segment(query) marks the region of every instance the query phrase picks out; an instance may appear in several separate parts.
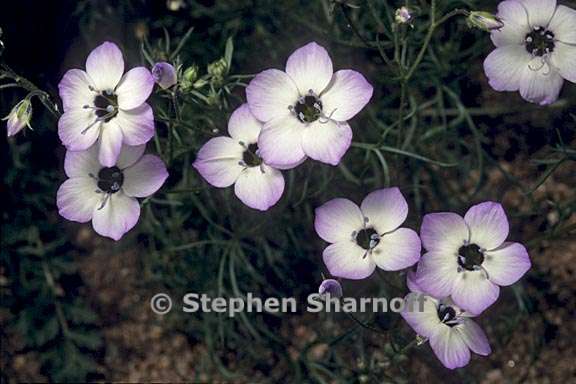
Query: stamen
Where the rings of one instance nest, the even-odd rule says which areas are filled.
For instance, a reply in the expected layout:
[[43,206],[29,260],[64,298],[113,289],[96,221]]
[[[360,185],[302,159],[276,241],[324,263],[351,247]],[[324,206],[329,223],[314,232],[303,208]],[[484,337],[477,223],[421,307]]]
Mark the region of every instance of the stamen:
[[102,210],[103,209],[110,198],[111,194],[110,193],[106,193],[106,194],[102,202],[100,208],[99,206],[98,210]]

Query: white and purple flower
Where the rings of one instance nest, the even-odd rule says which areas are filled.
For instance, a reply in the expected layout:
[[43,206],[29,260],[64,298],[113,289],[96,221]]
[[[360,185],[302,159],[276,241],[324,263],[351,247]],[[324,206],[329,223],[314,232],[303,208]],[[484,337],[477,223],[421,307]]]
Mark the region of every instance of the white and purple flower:
[[88,149],[99,139],[99,160],[101,164],[110,167],[116,165],[123,143],[132,146],[145,144],[154,136],[154,120],[152,108],[146,102],[154,86],[154,80],[149,70],[143,67],[133,68],[124,74],[124,59],[121,51],[114,43],[106,42],[92,50],[86,61],[86,71],[75,69],[68,70],[59,85],[59,91],[63,104],[64,112],[58,123],[59,135],[63,144],[71,151],[80,151]]
[[564,81],[576,82],[576,11],[564,5],[557,5],[557,0],[506,0],[499,4],[497,17],[504,23],[503,27],[491,32],[492,41],[497,48],[485,59],[484,68],[490,84],[496,91],[518,91],[525,100],[542,105],[551,104],[557,100]]
[[373,88],[360,73],[352,70],[340,70],[334,73],[332,62],[326,50],[321,46],[313,42],[295,50],[288,59],[285,71],[270,69],[259,73],[250,83],[246,90],[247,102],[254,116],[265,124],[259,139],[261,155],[266,163],[273,166],[294,166],[308,157],[332,165],[337,165],[349,147],[352,139],[352,131],[347,122],[359,112],[369,101],[373,92]]
[[243,203],[252,208],[264,211],[276,204],[281,197],[284,190],[285,183],[282,173],[277,169],[269,165],[262,159],[258,139],[260,133],[262,129],[262,123],[252,115],[246,103],[233,112],[228,123],[228,132],[230,136],[221,136],[210,139],[199,151],[193,165],[207,182],[216,187],[225,188],[234,184],[234,190],[236,195]]
[[157,62],[153,67],[151,72],[155,82],[163,89],[167,89],[171,87],[177,83],[177,72],[173,65],[169,63],[165,62]]
[[350,200],[341,198],[333,199],[316,209],[315,220],[315,228],[320,237],[331,244],[323,251],[323,260],[330,273],[334,276],[352,279],[362,279],[371,275],[377,266],[382,269],[389,271],[397,271],[408,267],[416,263],[420,259],[421,243],[416,231],[406,228],[398,228],[406,220],[408,212],[408,204],[397,187],[378,190],[368,194],[359,207]]
[[118,240],[127,232],[134,227],[140,217],[140,206],[137,198],[148,197],[157,191],[163,184],[168,176],[165,165],[159,157],[152,155],[143,155],[146,145],[134,146],[122,146],[117,162],[111,167],[101,165],[98,159],[99,146],[96,145],[85,151],[67,151],[65,159],[65,173],[69,178],[59,188],[57,194],[57,204],[60,215],[69,220],[84,223],[91,221],[94,229],[98,234]]
[[438,298],[451,297],[458,306],[474,314],[479,314],[495,302],[499,295],[499,286],[508,286],[519,280],[532,266],[526,248],[519,243],[505,241],[509,232],[509,225],[505,212],[500,204],[493,202],[485,202],[471,207],[463,217],[454,213],[437,213],[427,214],[423,219],[420,234],[423,246],[428,252],[423,255],[417,267],[416,280],[424,292]]

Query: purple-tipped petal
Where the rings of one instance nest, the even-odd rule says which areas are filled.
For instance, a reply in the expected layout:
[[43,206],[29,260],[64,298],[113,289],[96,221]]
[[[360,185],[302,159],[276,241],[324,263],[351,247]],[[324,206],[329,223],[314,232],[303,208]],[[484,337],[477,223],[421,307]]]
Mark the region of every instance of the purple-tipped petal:
[[400,190],[396,187],[375,190],[365,197],[361,204],[361,210],[363,214],[368,220],[368,225],[373,226],[378,234],[382,234],[393,231],[399,227],[405,221],[408,214],[408,205]]
[[486,58],[484,62],[484,69],[490,85],[495,91],[519,91],[524,70],[528,67],[531,57],[523,45],[510,45],[498,48],[491,52]]
[[63,144],[70,150],[77,151],[86,150],[94,144],[98,138],[100,131],[101,122],[95,123],[97,117],[91,110],[81,109],[71,109],[64,113],[60,118],[58,122],[58,134]]
[[452,254],[441,251],[433,251],[423,255],[418,263],[416,277],[419,287],[425,292],[437,298],[443,298],[449,296],[452,292],[455,283],[458,278],[458,265],[456,253]]
[[306,155],[315,160],[335,166],[338,165],[340,161],[350,146],[352,139],[352,131],[349,125],[344,122],[337,122],[330,120],[323,122],[317,121],[304,128],[302,136],[302,147]]
[[372,274],[375,268],[375,264],[370,257],[364,257],[366,251],[351,240],[343,240],[328,246],[323,252],[323,260],[331,275],[344,278],[356,280],[367,278]]
[[349,120],[362,110],[372,97],[373,91],[373,87],[367,81],[363,75],[358,72],[351,70],[340,70],[335,73],[331,83],[321,96],[324,114],[337,121],[345,121]]
[[509,242],[496,249],[491,251],[485,252],[485,257],[482,265],[488,273],[490,281],[501,286],[507,286],[513,284],[517,281],[530,269],[531,265],[530,259],[526,249],[521,243],[511,243]]
[[117,166],[121,169],[125,169],[133,165],[143,156],[146,146],[147,145],[143,145],[133,146],[123,145],[121,149],[120,154],[116,163]]
[[303,160],[306,156],[302,146],[302,138],[304,131],[304,125],[291,115],[286,116],[274,119],[266,123],[258,139],[258,143],[260,155],[267,164],[274,167],[284,167],[297,164]]
[[525,10],[521,3],[515,0],[502,1],[498,6],[498,11],[497,15],[505,25],[501,28],[492,30],[491,35],[492,41],[497,47],[501,47],[515,45],[524,45],[526,36],[530,32],[530,28]]
[[377,266],[382,269],[389,271],[397,271],[414,265],[420,258],[421,244],[420,239],[415,231],[407,228],[398,228],[398,229],[381,237],[377,247],[373,250],[372,257]]
[[534,27],[537,26],[548,26],[556,10],[557,4],[557,0],[518,0],[523,4],[527,14],[529,25]]
[[448,326],[439,327],[439,331],[430,338],[430,344],[435,354],[445,367],[451,369],[462,367],[468,364],[470,359],[470,352],[468,347],[462,338],[458,331]]
[[429,251],[443,251],[456,254],[459,248],[463,245],[465,241],[469,240],[469,231],[465,221],[462,217],[454,213],[432,213],[424,216],[420,231],[420,235],[424,248]]
[[489,202],[485,202],[473,206],[466,212],[464,219],[470,230],[470,244],[476,244],[482,248],[488,250],[494,249],[498,247],[504,242],[508,235],[509,231],[509,224],[503,208],[500,203]]
[[274,118],[286,116],[290,114],[289,107],[294,105],[299,97],[298,91],[295,84],[285,72],[275,69],[270,69],[260,73],[251,81],[246,89],[246,97],[251,111],[257,119],[263,122],[267,122]]
[[[541,105],[548,105],[554,103],[558,98],[564,82],[564,80],[555,68],[551,68],[549,64],[542,65],[541,58],[535,57],[523,71],[520,82],[520,94],[527,101]],[[538,70],[533,69],[538,67]]]
[[97,187],[95,180],[86,175],[85,177],[74,177],[67,180],[60,186],[57,192],[57,204],[60,215],[68,220],[83,223],[90,221],[92,218],[93,211],[100,203],[102,196],[96,193]]
[[143,67],[136,67],[127,72],[122,78],[116,89],[116,96],[117,94],[119,108],[123,110],[128,110],[136,108],[142,105],[149,98],[154,86],[154,80],[149,70]]
[[312,42],[294,51],[287,60],[286,68],[286,72],[295,83],[301,95],[305,95],[311,90],[317,95],[321,93],[328,85],[331,80],[333,73],[333,67],[332,62],[325,48],[314,42]]
[[144,144],[148,142],[154,135],[155,130],[154,125],[154,118],[152,109],[148,104],[144,103],[139,107],[127,111],[123,110],[119,110],[117,116],[110,121],[109,124],[116,124],[122,131],[124,143],[132,146]]
[[94,230],[99,234],[103,236],[109,237],[117,241],[126,233],[134,227],[138,221],[140,214],[140,206],[138,202],[135,198],[128,197],[121,192],[117,192],[110,196],[104,207],[97,206],[93,212],[93,218],[92,222]]
[[26,124],[24,121],[17,119],[19,118],[15,115],[11,115],[8,117],[7,126],[7,135],[8,137],[16,135],[16,134],[26,126]]
[[408,288],[411,292],[422,293],[424,292],[422,288],[420,287],[416,273],[416,271],[412,269],[410,269],[407,274],[407,279],[406,283]]
[[244,148],[237,142],[229,137],[222,136],[211,139],[206,143],[202,147],[197,154],[197,158],[193,165],[207,182],[216,187],[224,188],[233,184],[238,178],[244,168],[240,163],[242,159]]
[[124,72],[124,62],[122,53],[116,44],[109,42],[105,42],[93,50],[89,55],[86,62],[86,71],[94,83],[97,90],[102,91],[114,90],[118,84]]
[[242,142],[246,145],[256,143],[263,126],[263,124],[254,117],[250,111],[248,104],[243,104],[233,112],[228,122],[228,132],[231,137],[237,141]]
[[552,66],[558,69],[559,74],[565,79],[570,81],[576,84],[576,65],[573,63],[576,63],[576,44],[566,44],[561,42],[557,42],[553,53],[550,58]]
[[176,70],[172,64],[165,62],[159,62],[154,65],[151,72],[155,82],[163,89],[167,89],[171,87],[177,83],[177,75]]
[[102,129],[99,145],[99,161],[103,166],[110,167],[116,165],[122,147],[123,137],[122,131],[116,124],[104,123]]
[[363,229],[363,216],[358,206],[348,199],[338,198],[327,202],[315,210],[315,229],[319,236],[324,240],[331,243],[353,239],[353,233]]
[[407,295],[405,299],[405,305],[401,315],[410,326],[418,335],[428,338],[437,333],[441,327],[445,326],[441,323],[437,313],[437,300],[431,297],[416,292],[412,292]]
[[337,280],[333,279],[324,279],[319,287],[319,295],[325,295],[329,294],[333,298],[339,298],[343,296],[343,292],[341,284]]
[[491,353],[491,349],[486,335],[482,329],[473,321],[467,318],[463,318],[465,319],[461,319],[461,324],[457,325],[455,328],[459,333],[462,339],[467,346],[474,352],[485,357]]
[[252,208],[264,211],[276,204],[281,197],[284,190],[285,182],[281,172],[263,164],[259,167],[251,167],[242,171],[235,184],[235,194],[243,203]]
[[556,40],[571,45],[576,44],[576,28],[573,27],[576,25],[576,10],[563,5],[558,5],[555,13],[548,27],[549,31],[553,31]]
[[74,109],[82,109],[84,105],[93,105],[96,93],[90,90],[90,87],[95,87],[92,81],[89,77],[86,72],[78,69],[72,69],[67,71],[58,85],[60,97],[62,100],[64,112]]
[[123,171],[124,177],[124,182],[122,186],[123,191],[127,196],[143,198],[151,195],[157,191],[164,183],[168,176],[165,164],[163,162],[159,157],[152,155],[144,155],[141,159],[134,164]]
[[66,175],[71,178],[74,177],[87,177],[91,174],[96,176],[102,167],[98,160],[98,145],[95,145],[84,151],[66,151],[65,157],[64,168]]
[[499,295],[499,286],[493,283],[487,279],[482,271],[466,271],[460,273],[454,285],[452,292],[452,298],[457,305],[463,309],[475,315],[478,315],[495,302]]

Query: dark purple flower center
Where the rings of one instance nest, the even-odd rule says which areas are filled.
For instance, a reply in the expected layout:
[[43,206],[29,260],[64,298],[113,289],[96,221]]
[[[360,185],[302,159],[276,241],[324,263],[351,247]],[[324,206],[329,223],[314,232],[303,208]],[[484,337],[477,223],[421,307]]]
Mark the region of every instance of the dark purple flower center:
[[536,56],[543,56],[552,52],[553,52],[555,45],[554,40],[555,36],[554,33],[540,26],[536,26],[538,27],[534,27],[532,31],[526,35],[525,40],[526,50],[530,53]]
[[309,91],[309,94],[299,99],[294,106],[294,111],[297,117],[301,122],[306,123],[310,123],[315,121],[321,116],[322,112],[322,104],[319,98]]
[[121,188],[124,180],[124,176],[121,169],[116,166],[111,167],[105,167],[100,170],[98,174],[97,181],[98,188],[104,192],[109,193],[114,193],[118,192]]
[[483,263],[484,259],[484,254],[480,251],[480,247],[474,243],[469,245],[465,245],[461,247],[458,252],[458,264],[463,268],[470,271],[474,270]]
[[377,246],[380,241],[380,237],[376,231],[372,228],[367,228],[360,230],[357,234],[355,239],[358,245],[363,248],[367,250],[372,249]]
[[456,312],[454,308],[452,307],[441,304],[438,306],[437,313],[438,317],[442,323],[443,323],[451,327],[452,327],[457,324],[454,320],[456,319]]
[[263,161],[262,160],[257,154],[258,148],[257,144],[253,143],[255,144],[250,144],[244,152],[243,155],[243,161],[247,166],[252,167],[261,165]]
[[106,122],[110,121],[117,113],[117,105],[118,107],[117,96],[114,94],[107,94],[103,93],[98,95],[94,99],[95,113],[99,119],[100,117]]

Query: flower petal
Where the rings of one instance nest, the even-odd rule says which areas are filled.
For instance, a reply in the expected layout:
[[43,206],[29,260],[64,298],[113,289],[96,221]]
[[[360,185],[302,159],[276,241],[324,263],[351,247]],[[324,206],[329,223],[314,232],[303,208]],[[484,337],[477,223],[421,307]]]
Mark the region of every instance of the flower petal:
[[253,144],[258,141],[258,137],[264,125],[254,117],[250,111],[248,104],[243,104],[233,112],[228,122],[228,132],[231,137],[246,144]]
[[101,168],[102,168],[98,160],[98,146],[95,145],[84,151],[67,151],[65,155],[64,168],[66,175],[71,178],[74,177],[89,177],[90,174],[97,175]]
[[335,166],[339,164],[340,161],[350,146],[353,134],[349,125],[345,122],[338,122],[331,120],[324,122],[317,121],[310,124],[303,130],[302,139],[302,147],[306,155],[315,160]]
[[94,230],[99,234],[103,236],[109,237],[117,241],[126,233],[134,227],[138,221],[140,214],[140,205],[136,199],[125,195],[121,192],[117,192],[109,197],[104,207],[97,206],[93,212],[93,220],[92,222]]
[[462,318],[460,323],[454,327],[459,334],[466,345],[474,352],[485,357],[491,353],[491,349],[486,335],[482,329],[475,322],[468,318]]
[[353,233],[358,231],[363,228],[363,216],[358,206],[350,200],[342,198],[336,198],[325,203],[315,210],[315,229],[319,236],[324,240],[331,243],[353,239]]
[[490,281],[501,286],[507,286],[513,284],[521,278],[531,267],[531,262],[526,248],[520,243],[505,242],[500,248],[486,252],[482,266],[487,270]]
[[102,132],[99,144],[100,144],[99,151],[99,161],[103,166],[110,167],[116,165],[122,147],[123,137],[122,131],[116,124],[104,123],[102,126]]
[[377,247],[373,250],[372,257],[377,266],[382,269],[389,271],[397,271],[412,266],[420,259],[421,243],[417,233],[411,229],[405,228],[399,228],[393,232],[388,233],[381,237]]
[[340,70],[335,73],[329,86],[322,94],[320,98],[323,106],[323,111],[325,115],[336,121],[347,121],[353,117],[364,108],[371,98],[373,93],[373,89],[372,85],[368,83],[364,76],[358,72],[351,70]]
[[163,89],[167,89],[171,87],[177,83],[177,74],[176,70],[172,64],[165,62],[157,62],[153,67],[151,72],[155,82]]
[[512,45],[520,45],[524,46],[526,36],[530,31],[530,27],[526,10],[522,4],[515,0],[502,1],[498,6],[498,11],[497,16],[501,19],[504,24],[503,28],[492,30],[491,37],[494,44],[498,47],[502,47]]
[[103,195],[94,192],[98,189],[95,180],[87,176],[84,177],[74,177],[67,180],[60,186],[57,192],[57,204],[60,215],[68,220],[83,223],[91,221],[94,208],[98,206]]
[[553,103],[557,100],[563,84],[564,80],[556,70],[551,68],[549,64],[541,62],[542,58],[535,57],[529,65],[523,70],[520,81],[520,94],[525,100],[542,105],[548,105]]
[[274,119],[266,123],[258,139],[258,144],[261,156],[268,165],[275,167],[279,166],[285,168],[288,166],[297,164],[303,160],[306,156],[302,147],[302,138],[304,129],[304,125],[295,117],[291,115],[285,115],[285,116]]
[[531,57],[524,47],[520,45],[509,45],[498,48],[490,53],[486,58],[484,62],[484,69],[489,81],[490,86],[497,91],[516,91],[520,89],[521,81],[524,69],[528,67]]
[[420,235],[424,248],[429,251],[440,250],[456,255],[457,250],[469,239],[469,231],[465,221],[462,217],[454,213],[432,213],[424,216],[420,231]]
[[93,83],[86,72],[78,69],[72,69],[67,71],[58,85],[60,97],[62,100],[64,112],[66,112],[72,109],[81,109],[85,105],[93,105],[96,94],[95,92],[90,90],[90,87],[94,87]]
[[405,297],[405,305],[401,315],[410,326],[419,335],[428,338],[440,331],[440,328],[445,326],[440,321],[437,312],[437,300],[429,296],[420,293],[412,292]]
[[254,167],[246,168],[239,176],[235,184],[235,194],[243,203],[252,208],[264,211],[276,204],[281,197],[284,190],[284,179],[281,172],[263,164],[259,167]]
[[151,195],[157,191],[164,183],[168,176],[165,164],[159,157],[152,155],[145,155],[133,165],[123,170],[124,178],[124,182],[122,186],[123,191],[127,196],[144,198]]
[[462,367],[468,364],[470,359],[470,352],[468,347],[462,338],[459,332],[448,326],[442,326],[430,339],[430,344],[435,354],[445,367],[451,369]]
[[540,26],[544,27],[548,26],[555,12],[557,4],[557,0],[519,0],[524,6],[528,14],[529,24],[531,27],[535,27]]
[[148,142],[154,135],[154,118],[152,109],[148,104],[144,103],[139,107],[127,111],[123,110],[119,110],[117,116],[110,121],[109,124],[116,124],[122,132],[124,143],[132,146],[144,144]]
[[501,204],[493,202],[484,202],[473,206],[466,212],[464,219],[470,230],[470,244],[476,244],[482,248],[488,250],[494,249],[498,247],[504,242],[508,235],[509,231],[509,224],[503,208]]
[[416,271],[412,269],[410,269],[407,274],[407,281],[406,281],[408,289],[412,292],[421,293],[424,291],[420,288],[418,279],[416,275]]
[[300,95],[306,95],[311,89],[317,96],[327,87],[331,80],[333,73],[333,67],[332,62],[325,48],[314,42],[312,42],[294,51],[287,60],[286,68],[286,72],[295,83],[299,91]]
[[372,274],[375,268],[375,264],[370,258],[365,256],[366,251],[351,240],[343,240],[328,246],[323,252],[323,260],[331,275],[344,278],[356,280],[367,278]]
[[376,190],[367,195],[362,202],[360,208],[363,214],[368,220],[368,225],[373,226],[379,235],[396,230],[405,220],[408,214],[408,205],[398,187],[395,187]]
[[131,166],[137,162],[143,155],[146,147],[146,145],[142,145],[134,146],[123,145],[121,149],[120,154],[116,163],[117,166],[121,169],[125,169]]
[[550,59],[553,66],[558,70],[560,75],[565,79],[570,81],[576,84],[576,42],[574,45],[570,45],[559,42],[556,43],[553,54],[552,54]]
[[454,285],[452,292],[452,298],[457,305],[463,309],[473,314],[478,315],[495,302],[499,295],[499,286],[488,280],[482,271],[464,271],[459,273]]
[[439,251],[425,253],[421,258],[417,266],[416,279],[418,286],[426,293],[438,298],[443,298],[449,296],[452,292],[455,283],[458,278],[458,266],[456,254],[451,254]]
[[89,55],[86,62],[86,71],[94,83],[97,90],[101,91],[114,90],[122,77],[124,70],[124,62],[122,53],[116,44],[109,42],[105,42],[94,49]]
[[285,72],[275,69],[269,69],[260,73],[251,81],[246,89],[246,94],[247,102],[251,111],[256,118],[264,123],[274,118],[286,116],[290,114],[289,107],[294,105],[299,97],[298,91],[295,84]]
[[101,122],[96,122],[96,116],[91,110],[81,109],[70,109],[61,116],[58,122],[58,134],[63,144],[70,150],[76,151],[85,150],[95,143],[100,133]]
[[330,295],[331,297],[335,297],[337,298],[342,297],[343,293],[342,287],[341,285],[337,280],[333,279],[324,279],[319,287],[319,294],[322,295]]
[[127,72],[122,78],[115,91],[118,99],[118,107],[123,110],[128,110],[136,108],[143,104],[149,97],[153,89],[155,83],[151,73],[146,67],[136,67]]
[[576,24],[576,10],[563,5],[558,5],[555,13],[548,27],[549,30],[553,32],[555,36],[555,40],[562,42],[565,44],[576,44],[576,28],[574,27]]
[[214,186],[222,188],[232,185],[237,179],[244,168],[240,163],[244,149],[239,143],[229,137],[222,136],[211,139],[202,146],[193,165],[207,182]]

